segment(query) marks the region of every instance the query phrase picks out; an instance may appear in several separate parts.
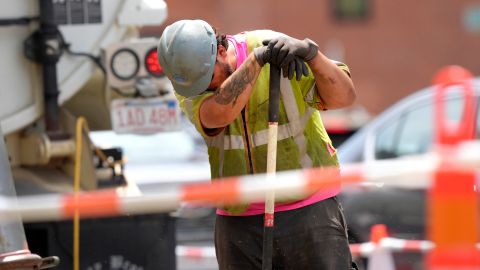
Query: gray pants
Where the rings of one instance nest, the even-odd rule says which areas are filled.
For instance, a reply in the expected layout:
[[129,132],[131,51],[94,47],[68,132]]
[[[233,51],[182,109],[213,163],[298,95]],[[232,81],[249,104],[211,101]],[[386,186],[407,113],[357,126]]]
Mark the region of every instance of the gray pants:
[[[275,213],[273,260],[273,270],[293,270],[297,269],[330,270],[352,269],[352,257],[349,249],[345,218],[341,207],[336,198],[336,196],[314,204],[294,210]],[[258,215],[241,217],[235,216],[221,216],[217,215],[215,227],[215,242],[217,258],[220,270],[230,270],[261,269],[262,261],[263,227],[263,215]]]

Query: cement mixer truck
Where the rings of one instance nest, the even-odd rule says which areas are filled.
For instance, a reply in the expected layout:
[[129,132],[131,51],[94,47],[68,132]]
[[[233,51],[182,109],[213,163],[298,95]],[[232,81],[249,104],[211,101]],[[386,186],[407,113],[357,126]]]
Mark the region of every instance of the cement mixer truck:
[[[166,3],[162,0],[0,0],[0,102],[0,127],[5,143],[1,145],[1,166],[0,193],[4,196],[15,196],[97,190],[104,188],[118,188],[125,191],[133,186],[122,174],[123,165],[122,150],[117,148],[100,149],[90,141],[88,127],[113,129],[120,133],[150,133],[178,129],[179,115],[169,82],[163,75],[156,59],[155,39],[139,39],[139,26],[162,24],[167,15]],[[175,243],[173,234],[174,222],[168,214],[145,215],[82,220],[23,224],[19,218],[18,222],[5,224],[0,220],[0,269],[46,269],[57,265],[55,269],[175,269]],[[86,98],[77,98],[82,91],[88,91]]]

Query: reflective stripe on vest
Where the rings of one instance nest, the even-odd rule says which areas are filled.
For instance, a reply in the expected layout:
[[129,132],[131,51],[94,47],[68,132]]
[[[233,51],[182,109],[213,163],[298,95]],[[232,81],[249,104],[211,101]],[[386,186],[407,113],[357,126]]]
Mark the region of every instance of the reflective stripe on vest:
[[[313,166],[311,158],[307,155],[307,144],[306,139],[303,132],[306,124],[308,120],[302,123],[298,107],[296,103],[296,99],[293,92],[290,82],[286,77],[282,77],[280,84],[280,89],[285,108],[287,115],[288,120],[294,134],[294,139],[298,147],[301,159],[300,164],[301,162],[303,168],[309,168]],[[313,111],[314,110],[308,107],[305,114],[308,114],[309,110]]]
[[[306,111],[302,116],[299,112],[290,82],[287,78],[281,78],[280,89],[286,112],[289,123],[278,126],[278,141],[292,137],[295,141],[299,150],[299,154],[301,158],[300,162],[303,168],[309,168],[313,166],[312,161],[307,152],[307,143],[304,134],[304,130],[310,118],[315,111],[314,108],[306,107]],[[221,153],[226,150],[245,149],[243,136],[239,135],[224,135],[223,131],[219,136],[209,138],[207,144],[219,149]],[[252,135],[252,146],[257,147],[268,143],[268,128],[254,133]],[[219,163],[223,164],[223,160],[219,160]],[[223,159],[223,153],[222,155],[220,159]]]

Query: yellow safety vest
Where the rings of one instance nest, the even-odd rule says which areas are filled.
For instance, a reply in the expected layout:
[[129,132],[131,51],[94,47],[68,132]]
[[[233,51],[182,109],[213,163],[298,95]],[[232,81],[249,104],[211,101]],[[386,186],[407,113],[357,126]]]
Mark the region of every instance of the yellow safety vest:
[[[205,92],[197,96],[187,98],[176,94],[182,109],[203,137],[207,145],[212,179],[224,177],[260,173],[266,173],[268,130],[269,67],[267,63],[262,69],[252,91],[249,101],[241,114],[219,134],[212,137],[206,134],[200,122],[199,115],[200,104],[208,97],[214,92]],[[311,71],[308,77],[303,76],[300,81],[281,78],[280,89],[281,93],[280,98],[278,130],[277,159],[276,167],[278,171],[327,166],[338,166],[336,152],[323,125],[319,110],[320,99],[317,93],[314,78]],[[277,32],[266,30],[256,30],[258,31],[245,32],[249,54],[256,47],[261,46],[264,39],[278,35]],[[232,214],[240,214],[246,209],[248,205],[238,205],[225,208]],[[348,66],[338,62],[337,65],[349,74]]]

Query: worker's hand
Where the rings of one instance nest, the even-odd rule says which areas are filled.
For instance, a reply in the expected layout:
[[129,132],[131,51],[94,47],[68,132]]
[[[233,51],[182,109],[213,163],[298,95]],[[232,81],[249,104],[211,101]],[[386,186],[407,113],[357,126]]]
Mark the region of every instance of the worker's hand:
[[318,53],[318,45],[310,39],[299,40],[288,36],[282,36],[272,39],[264,40],[263,44],[267,46],[270,51],[271,56],[271,63],[275,64],[283,68],[284,67],[290,64],[292,60],[296,57],[300,58],[302,60],[307,62],[313,59]]
[[[284,77],[288,77],[291,80],[293,77],[295,72],[297,80],[301,80],[302,74],[308,77],[309,71],[304,61],[299,58],[300,57],[293,57],[289,58],[284,61],[284,66],[280,67],[282,69]],[[263,46],[255,48],[253,52],[259,65],[262,67],[267,63],[272,63],[272,57],[271,51],[268,46]]]
[[284,77],[288,77],[289,81],[290,80],[292,79],[294,75],[294,70],[296,75],[296,80],[300,82],[302,75],[307,76],[309,75],[309,70],[307,66],[303,60],[298,57],[294,57],[292,61],[286,62],[286,64],[285,65],[281,67],[283,74]]
[[270,62],[270,49],[266,46],[260,46],[262,47],[258,47],[254,48],[253,52],[257,61],[262,68],[265,64]]

